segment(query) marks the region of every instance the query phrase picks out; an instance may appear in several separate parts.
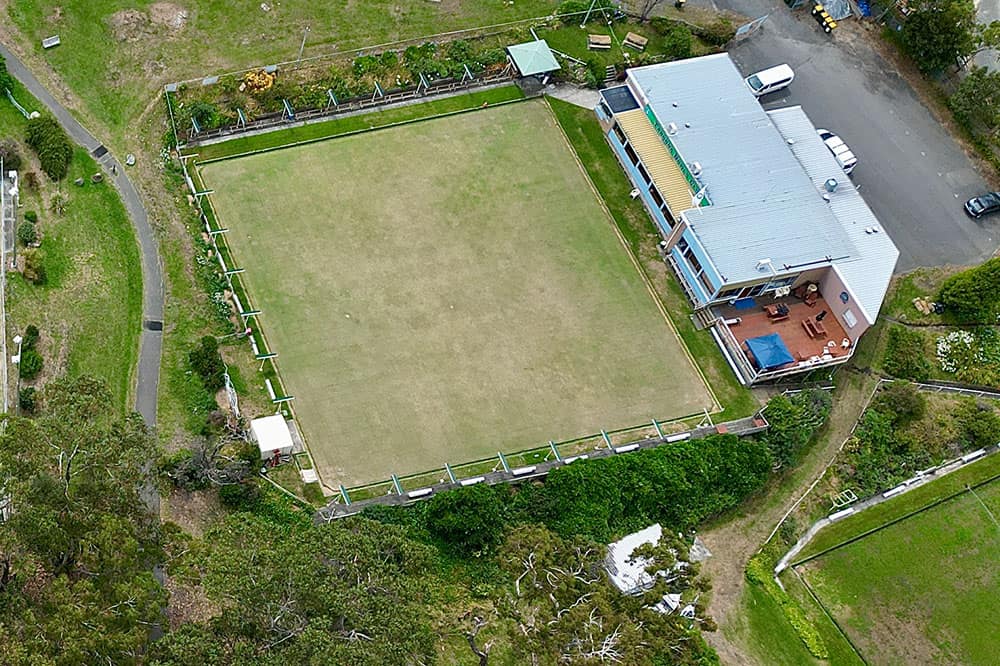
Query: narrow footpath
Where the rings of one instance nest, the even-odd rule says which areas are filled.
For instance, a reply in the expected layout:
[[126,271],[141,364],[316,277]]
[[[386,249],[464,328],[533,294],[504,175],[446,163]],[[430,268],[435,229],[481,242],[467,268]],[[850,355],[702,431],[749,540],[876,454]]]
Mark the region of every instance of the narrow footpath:
[[15,54],[0,43],[0,55],[5,59],[9,73],[26,87],[28,91],[50,111],[74,141],[85,148],[103,166],[106,176],[117,188],[133,225],[140,245],[143,282],[143,320],[141,333],[134,407],[151,429],[156,422],[158,381],[161,352],[164,304],[164,291],[157,241],[136,188],[126,174],[125,167],[61,104],[51,95]]

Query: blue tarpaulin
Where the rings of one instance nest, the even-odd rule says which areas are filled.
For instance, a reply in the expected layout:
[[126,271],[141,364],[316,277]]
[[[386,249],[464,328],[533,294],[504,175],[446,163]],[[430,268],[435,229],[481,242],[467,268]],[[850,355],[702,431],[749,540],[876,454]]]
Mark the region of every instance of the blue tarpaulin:
[[750,351],[759,369],[764,370],[773,369],[794,361],[793,357],[780,337],[777,333],[770,334],[746,340],[746,344]]

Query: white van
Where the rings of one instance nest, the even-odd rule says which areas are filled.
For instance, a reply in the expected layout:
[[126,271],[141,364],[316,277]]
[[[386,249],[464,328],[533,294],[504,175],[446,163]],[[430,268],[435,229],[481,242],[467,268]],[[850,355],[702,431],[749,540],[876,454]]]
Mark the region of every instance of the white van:
[[766,69],[751,75],[745,79],[747,85],[752,93],[758,97],[771,93],[789,86],[792,82],[794,78],[794,73],[791,67],[786,64],[776,66]]

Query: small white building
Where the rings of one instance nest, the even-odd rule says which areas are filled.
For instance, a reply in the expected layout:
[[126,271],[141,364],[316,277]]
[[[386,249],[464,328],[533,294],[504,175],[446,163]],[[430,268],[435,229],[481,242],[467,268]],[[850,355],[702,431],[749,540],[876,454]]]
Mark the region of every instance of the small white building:
[[294,445],[290,431],[283,415],[276,414],[271,416],[255,419],[251,421],[250,427],[252,439],[257,442],[262,460],[266,462],[278,456],[292,455]]
[[612,583],[625,594],[637,595],[651,588],[655,583],[655,576],[647,572],[646,568],[650,563],[647,558],[637,557],[633,559],[632,554],[636,548],[648,544],[655,546],[659,541],[662,535],[662,527],[658,524],[654,524],[644,529],[626,536],[616,542],[609,544],[605,561],[605,566]]

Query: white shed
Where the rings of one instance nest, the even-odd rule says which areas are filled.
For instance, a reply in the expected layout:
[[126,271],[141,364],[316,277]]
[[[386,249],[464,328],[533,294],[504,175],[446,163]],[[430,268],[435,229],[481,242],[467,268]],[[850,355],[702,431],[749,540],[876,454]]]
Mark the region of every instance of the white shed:
[[609,544],[605,561],[605,567],[613,584],[626,594],[637,595],[652,587],[656,578],[645,570],[649,563],[646,558],[639,557],[633,558],[632,553],[638,547],[647,544],[657,545],[662,535],[662,527],[658,524],[654,524],[642,530],[626,536],[619,541]]
[[293,450],[293,441],[287,424],[283,415],[277,414],[270,416],[251,420],[251,437],[257,442],[262,460],[267,461],[273,458],[276,454],[285,455],[291,455]]

